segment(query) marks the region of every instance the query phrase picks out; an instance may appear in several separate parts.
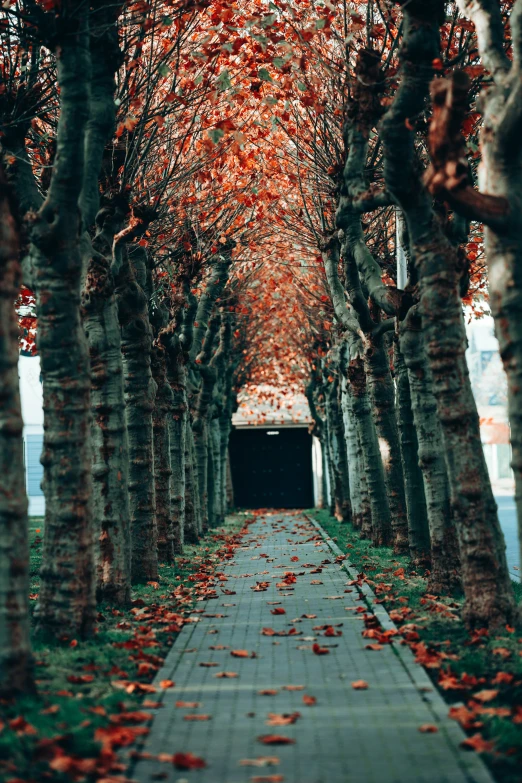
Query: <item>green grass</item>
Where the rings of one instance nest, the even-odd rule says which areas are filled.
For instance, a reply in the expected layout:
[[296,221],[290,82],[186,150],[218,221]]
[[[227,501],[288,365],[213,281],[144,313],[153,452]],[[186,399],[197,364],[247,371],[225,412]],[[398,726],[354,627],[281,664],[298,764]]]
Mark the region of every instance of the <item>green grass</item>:
[[[202,570],[211,571],[221,563],[219,551],[225,540],[237,532],[244,521],[244,515],[229,517],[225,526],[211,532],[195,547],[187,547],[183,557],[177,557],[175,566],[161,565],[158,585],[141,585],[132,590],[132,606],[124,610],[103,604],[98,607],[97,631],[93,639],[65,645],[43,643],[36,637],[33,642],[38,693],[0,704],[0,780],[47,781],[64,783],[80,779],[94,781],[105,775],[107,771],[96,730],[119,731],[120,724],[125,730],[111,737],[110,744],[116,749],[140,734],[136,716],[125,719],[125,713],[141,710],[144,697],[139,688],[151,682],[177,635],[173,620],[164,616],[169,613],[186,614],[195,606],[199,586],[194,574]],[[42,520],[32,519],[30,531],[31,606],[36,604],[42,545]],[[125,681],[139,685],[131,694],[122,687]],[[157,700],[161,693],[144,694],[151,700]]]
[[[429,674],[450,706],[457,702],[469,702],[474,694],[486,689],[498,690],[498,696],[485,704],[486,708],[508,708],[513,711],[510,717],[482,714],[477,717],[484,726],[469,731],[470,736],[479,731],[485,739],[494,743],[494,751],[483,755],[496,779],[502,783],[521,783],[522,762],[522,627],[508,629],[493,636],[470,636],[459,616],[463,600],[459,595],[437,597],[437,601],[425,598],[427,582],[422,573],[414,570],[408,557],[395,555],[389,547],[373,547],[371,542],[361,539],[359,532],[351,524],[339,523],[325,510],[313,509],[307,513],[315,519],[349,557],[350,561],[359,573],[363,573],[399,626],[414,623],[414,631],[420,638],[412,644],[423,642],[430,652],[455,656],[443,660],[438,668],[426,668]],[[440,687],[439,680],[444,682],[445,674],[454,675],[461,685],[469,686],[462,690],[446,690]],[[509,683],[493,682],[500,671],[513,676]],[[513,587],[518,601],[522,602],[522,584],[513,582]],[[405,608],[410,609],[401,624],[395,613]],[[516,707],[520,708],[520,723],[513,723]],[[404,568],[403,578],[393,573]]]

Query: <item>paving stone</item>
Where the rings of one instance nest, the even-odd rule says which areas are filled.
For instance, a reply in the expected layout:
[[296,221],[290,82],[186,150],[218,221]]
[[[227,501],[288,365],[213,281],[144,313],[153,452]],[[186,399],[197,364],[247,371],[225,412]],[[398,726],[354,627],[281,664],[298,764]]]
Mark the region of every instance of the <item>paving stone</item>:
[[[197,622],[185,625],[156,679],[173,679],[177,685],[164,693],[163,707],[158,709],[143,750],[149,754],[190,752],[205,759],[207,766],[204,770],[178,771],[170,764],[149,759],[137,761],[129,775],[141,783],[164,780],[168,783],[249,783],[256,776],[282,775],[285,783],[491,783],[490,775],[479,757],[458,747],[464,736],[457,723],[447,718],[448,709],[421,666],[415,663],[409,649],[394,644],[377,651],[364,649],[370,640],[360,635],[365,625],[353,609],[374,604],[375,596],[368,588],[362,602],[357,589],[346,584],[353,572],[348,564],[335,563],[339,550],[317,525],[299,514],[270,514],[258,518],[250,527],[243,545],[221,569],[229,581],[217,585],[237,592],[198,604]],[[268,713],[300,713],[300,718],[290,726],[268,726]],[[263,745],[257,737],[276,733],[296,741],[289,745]],[[279,764],[265,767],[241,766],[240,760],[277,756]],[[341,636],[327,637],[312,626],[340,624]],[[261,635],[263,626],[284,632],[296,627],[299,635],[283,637]],[[278,589],[286,570],[298,576],[293,586]],[[175,708],[177,700],[202,702],[198,709]],[[382,606],[375,607],[382,625],[394,627]],[[211,714],[209,721],[186,721],[184,714]],[[271,601],[280,601],[287,614],[273,615]],[[271,582],[265,593],[252,590],[258,580]],[[242,649],[257,657],[234,658],[229,651]],[[356,680],[368,681],[368,690],[353,690],[351,683]],[[437,733],[419,733],[419,725],[436,724]],[[330,650],[326,655],[313,654],[313,641]],[[239,676],[231,680],[214,676],[221,671],[236,672]],[[276,696],[260,696],[259,689],[278,688]],[[303,693],[317,698],[314,707],[303,704]],[[303,685],[304,690],[284,690],[285,685]],[[323,570],[311,575],[310,562]],[[207,661],[219,664],[212,667],[199,666]],[[304,614],[315,614],[313,619],[300,618]],[[222,644],[230,649],[210,650]]]

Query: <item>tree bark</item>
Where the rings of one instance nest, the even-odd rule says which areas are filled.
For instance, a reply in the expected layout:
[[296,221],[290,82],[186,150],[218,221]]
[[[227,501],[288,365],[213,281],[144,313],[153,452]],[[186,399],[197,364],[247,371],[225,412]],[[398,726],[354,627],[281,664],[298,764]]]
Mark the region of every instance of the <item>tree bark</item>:
[[384,477],[391,519],[393,548],[396,553],[404,553],[408,551],[408,525],[399,437],[395,407],[395,393],[387,355],[381,337],[371,337],[371,346],[365,353],[365,361],[368,389],[372,405],[373,415],[384,472]]
[[431,566],[430,543],[430,536],[423,479],[423,475],[419,465],[418,441],[414,421],[408,374],[403,355],[396,339],[394,345],[394,361],[397,397],[397,412],[400,437],[400,449],[403,467],[405,494],[407,507],[409,552],[413,562],[416,566],[427,567]]
[[97,565],[97,598],[119,605],[126,604],[130,599],[131,564],[130,515],[128,486],[129,452],[124,394],[120,328],[114,285],[112,262],[112,243],[115,231],[111,216],[107,213],[98,215],[98,233],[93,242],[92,252],[82,296],[82,309],[83,323],[89,344],[91,365],[92,455],[93,500],[95,527],[95,535],[98,540]]
[[352,522],[359,530],[362,526],[363,518],[363,502],[361,490],[361,474],[363,471],[358,459],[357,438],[356,424],[353,413],[353,407],[350,388],[344,375],[341,382],[342,386],[342,395],[341,402],[343,414],[344,426],[344,432],[346,444],[350,494],[352,514]]
[[199,501],[199,494],[196,471],[195,451],[192,427],[189,416],[187,416],[186,423],[185,448],[185,522],[184,537],[186,542],[190,544],[198,544],[201,531]]
[[328,421],[328,432],[330,443],[330,450],[333,478],[334,482],[332,488],[335,504],[335,516],[338,521],[343,522],[351,521],[351,511],[349,477],[342,413],[340,407],[338,397],[338,381],[336,377],[326,386],[326,413]]
[[151,358],[151,365],[152,375],[156,385],[156,393],[154,410],[152,416],[154,455],[154,486],[157,533],[158,558],[160,562],[172,563],[174,559],[176,535],[173,528],[171,493],[172,478],[170,432],[169,420],[172,415],[174,396],[172,389],[167,379],[166,358],[166,352],[162,345],[156,340],[153,346]]
[[420,181],[414,162],[413,136],[409,119],[422,111],[433,71],[433,63],[440,55],[438,26],[443,16],[443,3],[435,2],[428,8],[419,0],[415,0],[403,8],[404,26],[400,87],[383,120],[381,134],[385,150],[385,184],[406,216],[412,253],[420,279],[420,309],[427,353],[433,379],[433,388],[443,432],[452,508],[460,547],[462,581],[466,600],[462,615],[470,627],[499,627],[517,620],[517,612],[505,556],[505,546],[481,444],[478,414],[472,393],[465,356],[466,338],[460,293],[460,276],[456,251],[443,233],[433,212],[431,198]]
[[36,610],[37,626],[40,631],[62,638],[76,638],[89,635],[94,625],[94,563],[91,460],[90,372],[88,347],[80,317],[80,293],[82,266],[80,246],[80,215],[78,205],[83,173],[85,128],[88,117],[90,60],[87,16],[88,8],[73,0],[69,0],[60,7],[60,33],[56,42],[57,77],[60,90],[60,112],[57,136],[57,150],[48,194],[37,214],[32,218],[30,230],[33,260],[33,278],[37,301],[38,330],[37,343],[40,352],[43,383],[44,435],[42,462],[44,469],[43,487],[46,504],[40,593]]
[[349,359],[347,366],[347,378],[353,398],[353,411],[358,427],[361,451],[364,458],[364,469],[370,502],[371,514],[371,532],[368,528],[369,518],[363,518],[362,534],[366,537],[370,537],[376,546],[389,546],[392,542],[391,518],[384,478],[384,471],[375,428],[371,413],[371,409],[366,386],[366,377],[362,359],[358,357]]
[[32,658],[29,630],[29,557],[28,534],[28,504],[25,486],[25,470],[23,454],[23,430],[18,373],[18,324],[13,304],[20,290],[22,275],[19,259],[19,246],[18,231],[12,213],[8,189],[3,169],[0,168],[0,471],[3,479],[0,498],[0,696],[4,698],[13,694],[34,691]]
[[438,417],[436,400],[433,394],[432,378],[424,346],[419,308],[414,306],[400,326],[400,346],[409,377],[412,409],[417,436],[419,465],[422,472],[426,500],[431,550],[431,571],[428,583],[428,591],[437,594],[450,594],[461,585],[459,573],[460,569],[459,551],[455,527],[451,513],[447,472],[444,454],[444,443],[441,425]]
[[134,584],[158,580],[157,533],[154,488],[154,461],[152,417],[156,388],[151,371],[152,331],[149,320],[147,297],[144,291],[146,277],[145,258],[141,248],[133,249],[132,255],[122,248],[123,260],[118,276],[116,292],[121,330],[125,396],[129,445],[129,493],[131,520],[132,560],[132,580]]

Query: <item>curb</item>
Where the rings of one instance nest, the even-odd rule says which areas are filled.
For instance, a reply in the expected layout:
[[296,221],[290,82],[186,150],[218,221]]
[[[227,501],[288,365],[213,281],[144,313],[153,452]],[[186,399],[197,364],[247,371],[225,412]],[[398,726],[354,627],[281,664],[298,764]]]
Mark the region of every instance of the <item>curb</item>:
[[[448,720],[448,706],[430,679],[422,665],[415,662],[415,658],[410,648],[405,645],[392,644],[392,648],[423,700],[429,707],[434,717],[435,722],[439,724],[448,741],[448,745],[460,767],[471,783],[494,783],[494,779],[483,761],[477,753],[460,749],[459,744],[468,737],[456,721]],[[399,630],[382,604],[376,604],[376,596],[368,583],[364,582],[358,588],[365,598],[369,611],[377,617],[384,630]],[[341,555],[346,557],[341,566],[353,580],[358,578],[357,570],[349,563],[349,555],[345,555],[333,540],[314,519],[304,512],[303,517],[314,526],[329,548],[336,556]]]

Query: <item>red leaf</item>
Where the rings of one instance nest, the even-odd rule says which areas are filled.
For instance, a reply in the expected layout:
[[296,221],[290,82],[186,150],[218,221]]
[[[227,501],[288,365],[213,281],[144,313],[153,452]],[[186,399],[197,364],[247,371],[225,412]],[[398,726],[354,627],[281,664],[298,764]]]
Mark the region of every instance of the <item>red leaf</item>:
[[274,745],[279,744],[277,745],[295,744],[295,740],[285,736],[281,735],[273,734],[267,735],[262,735],[257,738],[258,741],[264,744]]

